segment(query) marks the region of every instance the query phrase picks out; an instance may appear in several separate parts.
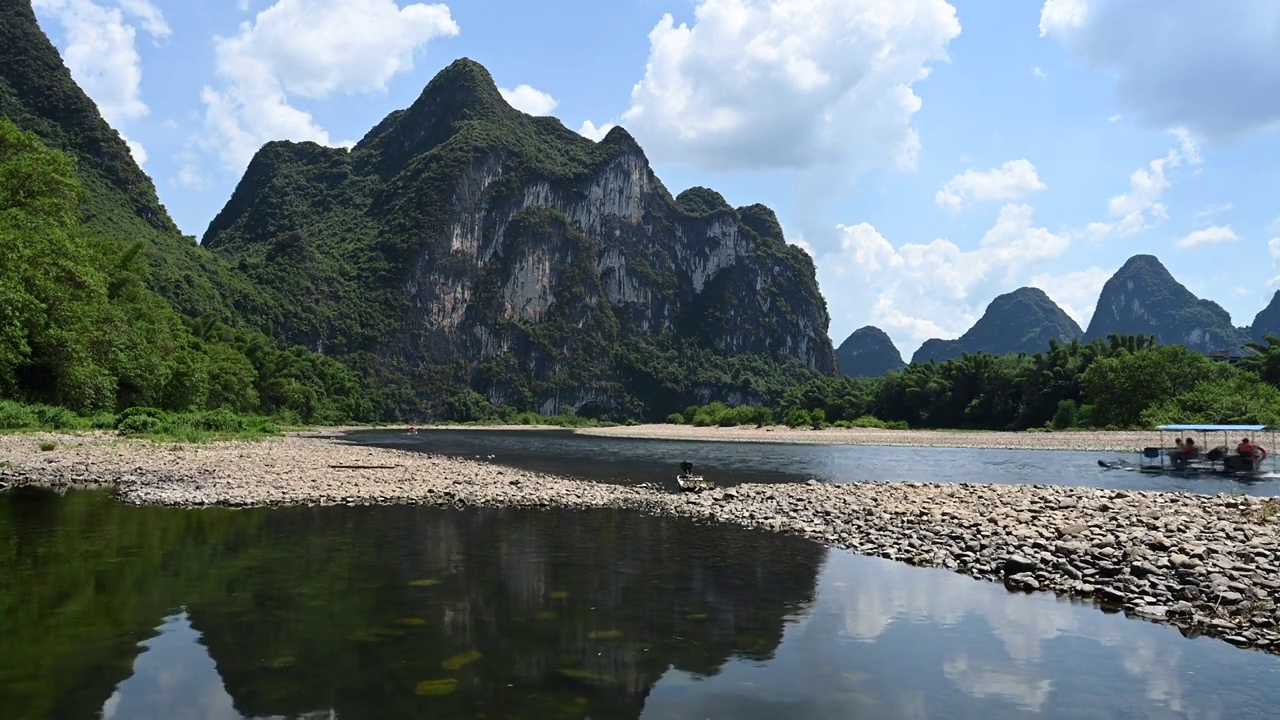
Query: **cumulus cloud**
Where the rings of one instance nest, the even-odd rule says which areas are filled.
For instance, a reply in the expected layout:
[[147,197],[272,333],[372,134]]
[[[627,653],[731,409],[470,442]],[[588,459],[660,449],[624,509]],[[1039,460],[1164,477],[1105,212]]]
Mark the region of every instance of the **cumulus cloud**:
[[1093,265],[1087,269],[1059,274],[1038,274],[1031,277],[1029,284],[1042,290],[1083,328],[1087,326],[1094,311],[1103,286],[1113,273]]
[[633,88],[630,107],[620,118],[655,158],[686,162],[704,169],[749,168],[807,168],[826,163],[842,163],[854,172],[875,166],[914,167],[921,141],[909,122],[922,105],[912,86],[929,75],[929,63],[947,60],[946,47],[961,31],[955,8],[943,0],[699,0],[692,25],[677,22],[667,13],[649,33],[650,52],[643,78]]
[[960,211],[967,201],[978,200],[1007,200],[1020,199],[1033,192],[1045,189],[1046,185],[1041,180],[1033,164],[1025,159],[1006,161],[1000,167],[987,170],[970,169],[949,179],[936,194],[935,201],[939,206],[954,212]]
[[149,114],[149,108],[141,98],[142,69],[140,56],[136,48],[136,28],[125,16],[138,20],[145,31],[157,38],[168,37],[170,31],[159,10],[145,0],[124,0],[116,7],[88,0],[33,0],[33,7],[42,16],[56,20],[63,30],[62,56],[77,84],[94,100],[105,119],[114,126],[118,127]]
[[1177,241],[1176,245],[1181,248],[1189,248],[1204,245],[1236,241],[1238,237],[1229,225],[1227,226],[1213,226],[1192,232]]
[[605,123],[597,127],[591,120],[586,120],[579,128],[578,133],[594,141],[600,142],[615,125],[612,123]]
[[1280,26],[1280,4],[1270,0],[1241,0],[1219,3],[1190,0],[1131,1],[1123,0],[1047,0],[1041,9],[1040,34],[1059,43],[1076,56],[1115,77],[1118,100],[1145,122],[1156,127],[1185,126],[1209,141],[1230,140],[1247,133],[1270,130],[1280,125],[1280,43],[1276,43],[1276,28]]
[[215,37],[215,72],[222,85],[201,90],[209,145],[216,148],[223,162],[232,170],[241,170],[265,141],[283,139],[335,144],[309,113],[294,106],[291,98],[322,99],[335,95],[384,90],[389,79],[413,68],[415,54],[433,39],[459,34],[459,28],[446,5],[415,3],[401,7],[393,0],[279,0],[242,25],[234,37]]
[[955,338],[973,324],[993,295],[1021,283],[1039,263],[1061,255],[1070,245],[1069,237],[1035,225],[1033,207],[1006,203],[993,226],[981,238],[975,250],[963,250],[949,239],[939,238],[927,244],[909,243],[896,247],[869,223],[836,226],[840,234],[839,248],[819,256],[819,277],[830,307],[836,336],[870,321],[890,333],[905,352],[929,337]]
[[1280,237],[1270,238],[1268,242],[1268,250],[1270,255],[1274,262],[1280,263]]
[[550,115],[559,104],[557,100],[549,94],[524,83],[513,89],[499,88],[499,92],[509,105],[514,108],[530,115],[539,116]]
[[1166,171],[1185,165],[1200,165],[1203,161],[1198,146],[1187,131],[1179,128],[1171,131],[1178,141],[1178,146],[1169,150],[1163,157],[1152,160],[1146,168],[1139,168],[1130,177],[1130,191],[1112,197],[1108,202],[1109,222],[1095,222],[1087,224],[1086,233],[1096,240],[1110,236],[1126,237],[1151,228],[1168,219],[1167,209],[1163,202],[1163,194],[1171,184]]

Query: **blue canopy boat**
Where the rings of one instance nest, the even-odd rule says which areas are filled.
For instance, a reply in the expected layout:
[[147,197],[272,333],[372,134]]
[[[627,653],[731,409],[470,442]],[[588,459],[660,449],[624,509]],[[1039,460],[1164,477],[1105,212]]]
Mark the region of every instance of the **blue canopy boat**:
[[[1261,434],[1266,433],[1274,450],[1277,429],[1262,425],[1169,424],[1155,427],[1160,434],[1160,446],[1143,448],[1137,467],[1124,461],[1110,462],[1099,460],[1099,465],[1108,469],[1136,470],[1143,473],[1187,476],[1206,475],[1249,478],[1277,476],[1276,459],[1260,446],[1252,452],[1242,455],[1237,448],[1246,437],[1252,442]],[[1165,432],[1178,433],[1178,447],[1172,447],[1165,443]],[[1192,440],[1196,440],[1192,433],[1200,434],[1199,440],[1192,446],[1181,446],[1183,435]],[[1210,443],[1221,438],[1222,444]],[[1270,468],[1266,468],[1268,457]]]

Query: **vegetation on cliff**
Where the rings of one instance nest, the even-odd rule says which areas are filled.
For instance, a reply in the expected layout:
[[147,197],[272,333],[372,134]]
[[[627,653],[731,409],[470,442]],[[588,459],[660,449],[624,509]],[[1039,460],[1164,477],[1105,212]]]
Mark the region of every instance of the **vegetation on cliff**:
[[76,161],[68,154],[46,147],[37,136],[0,117],[0,246],[6,249],[0,256],[0,397],[65,408],[88,416],[142,406],[181,412],[220,409],[243,413],[277,414],[303,421],[334,422],[370,414],[356,374],[332,360],[301,349],[278,350],[259,332],[233,328],[217,320],[185,318],[148,287],[149,266],[142,260],[143,240],[105,238],[83,227],[80,203],[85,194],[79,182]]

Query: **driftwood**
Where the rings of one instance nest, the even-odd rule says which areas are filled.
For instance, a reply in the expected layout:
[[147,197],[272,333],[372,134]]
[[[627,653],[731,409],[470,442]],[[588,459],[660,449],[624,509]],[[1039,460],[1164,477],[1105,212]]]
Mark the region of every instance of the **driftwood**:
[[402,468],[404,465],[329,465],[329,469],[355,470],[378,469],[391,469]]

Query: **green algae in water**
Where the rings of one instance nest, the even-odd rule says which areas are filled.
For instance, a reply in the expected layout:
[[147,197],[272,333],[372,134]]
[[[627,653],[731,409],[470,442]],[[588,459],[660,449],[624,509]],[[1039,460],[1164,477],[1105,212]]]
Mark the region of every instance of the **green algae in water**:
[[690,614],[686,617],[690,620],[705,620],[709,618],[709,613],[693,613],[695,614]]
[[417,579],[419,580],[414,580],[408,583],[410,587],[433,587],[442,584],[442,581],[437,579]]
[[296,664],[296,658],[289,656],[284,656],[268,661],[265,666],[272,669],[282,669],[291,667]]
[[620,631],[616,630],[604,630],[602,631],[596,631],[588,633],[587,636],[589,639],[600,640],[614,640],[623,638],[624,634]]
[[570,593],[566,591],[553,591],[549,593],[549,597],[553,599],[565,599],[569,597]]
[[441,667],[446,670],[455,671],[483,657],[482,653],[472,650],[454,656],[447,659],[441,663]]
[[536,619],[541,620],[553,620],[558,618],[558,614],[552,611],[541,611],[536,614]]
[[407,626],[424,626],[428,623],[425,619],[413,617],[408,617],[406,618],[402,618],[397,621],[399,624]]
[[392,637],[402,637],[406,634],[402,631],[388,628],[375,628],[356,631],[348,636],[349,640],[357,642],[377,642]]
[[613,678],[583,670],[567,668],[562,668],[557,671],[560,675],[572,681],[589,685],[602,686],[611,685],[615,682]]
[[449,678],[444,679],[420,681],[415,687],[415,694],[421,696],[438,696],[450,694],[456,691],[458,683],[457,679]]

